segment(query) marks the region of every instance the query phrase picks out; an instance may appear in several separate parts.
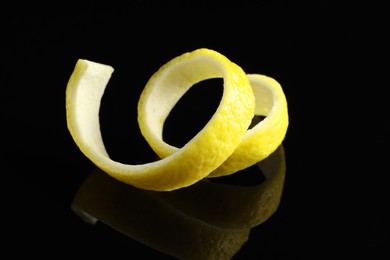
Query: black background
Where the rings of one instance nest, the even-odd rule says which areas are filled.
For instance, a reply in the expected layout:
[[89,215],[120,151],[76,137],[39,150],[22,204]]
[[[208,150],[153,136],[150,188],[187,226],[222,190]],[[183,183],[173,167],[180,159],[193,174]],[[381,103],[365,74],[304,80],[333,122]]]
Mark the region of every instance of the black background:
[[[284,143],[287,169],[285,187],[279,209],[267,222],[253,229],[249,240],[237,255],[237,259],[296,259],[304,257],[368,255],[377,260],[389,254],[388,201],[389,195],[387,182],[390,136],[387,72],[388,62],[386,13],[380,6],[331,4],[324,0],[314,4],[287,4],[279,1],[252,3],[244,1],[234,4],[177,2],[171,1],[157,4],[146,1],[136,1],[124,7],[114,7],[93,3],[57,7],[27,6],[22,13],[17,5],[12,7],[3,15],[1,98],[1,160],[2,190],[3,246],[15,255],[24,254],[35,256],[88,256],[135,257],[138,253],[145,257],[168,257],[114,231],[102,224],[90,227],[71,212],[69,205],[78,188],[95,166],[77,149],[66,127],[65,108],[65,88],[78,57],[114,66],[115,71],[102,101],[102,131],[107,148],[113,158],[129,163],[144,163],[155,158],[139,131],[136,119],[136,106],[139,94],[149,77],[165,62],[185,52],[203,47],[217,50],[239,65],[248,73],[266,74],[278,80],[284,88],[289,108],[290,124]],[[167,128],[171,127],[170,142],[180,146],[197,132],[212,114],[218,101],[220,91],[196,89],[188,100],[185,114],[178,113]]]

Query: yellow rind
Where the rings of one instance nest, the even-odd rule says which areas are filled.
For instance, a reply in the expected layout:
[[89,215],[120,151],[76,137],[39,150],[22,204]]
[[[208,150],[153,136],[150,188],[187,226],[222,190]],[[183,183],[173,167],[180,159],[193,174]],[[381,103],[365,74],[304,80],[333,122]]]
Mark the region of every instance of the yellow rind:
[[[145,164],[134,165],[124,164],[110,159],[105,148],[100,131],[99,118],[100,102],[107,84],[113,72],[113,67],[82,59],[78,60],[68,83],[66,93],[67,126],[75,142],[83,153],[88,158],[97,166],[111,176],[121,181],[139,188],[160,191],[168,191],[188,186],[207,176],[227,159],[241,142],[242,138],[249,126],[254,113],[255,103],[253,92],[247,77],[242,69],[217,52],[207,49],[199,49],[192,52],[186,53],[173,59],[160,68],[151,78],[145,88],[140,100],[140,116],[145,115],[144,111],[151,112],[156,112],[152,102],[144,102],[142,97],[146,95],[152,96],[157,103],[162,98],[156,94],[174,90],[178,90],[184,86],[188,88],[200,80],[215,76],[222,75],[224,82],[224,90],[220,104],[212,118],[200,132],[182,148],[171,155],[158,161]],[[166,95],[168,102],[176,102],[181,96],[169,99],[170,95]],[[143,134],[148,135],[148,131],[153,134],[155,130],[143,128]],[[156,119],[155,115],[150,117],[155,120],[165,120],[161,117]],[[184,84],[181,75],[189,81]]]
[[[246,132],[242,141],[231,156],[217,169],[211,173],[208,177],[217,177],[232,174],[238,171],[246,168],[265,159],[271,154],[280,146],[286,135],[289,123],[287,101],[281,86],[276,80],[268,76],[257,74],[249,74],[248,77],[255,94],[256,104],[255,115],[260,116],[265,116],[265,118]],[[264,93],[268,90],[268,94]]]
[[[232,174],[238,171],[246,168],[264,159],[274,152],[284,139],[288,128],[288,113],[287,102],[281,85],[274,79],[268,76],[257,74],[247,74],[248,78],[254,93],[256,102],[255,115],[267,117],[245,133],[241,142],[230,157],[219,167],[206,177],[217,177]],[[169,112],[173,109],[175,102],[168,104],[164,109],[164,116],[154,122],[150,121],[151,116],[150,114],[160,110],[161,103],[158,102],[150,95],[150,91],[146,90],[140,98],[138,109],[139,115],[138,119],[141,130],[145,138],[154,151],[162,158],[166,157],[176,152],[179,148],[170,145],[163,140],[162,135],[164,122]],[[149,110],[145,109],[145,104],[149,102],[155,105],[154,110]],[[194,81],[184,81],[189,84],[194,84]],[[207,145],[208,149],[213,149],[213,145]],[[235,103],[239,104],[238,99]],[[188,89],[187,85],[184,89]]]

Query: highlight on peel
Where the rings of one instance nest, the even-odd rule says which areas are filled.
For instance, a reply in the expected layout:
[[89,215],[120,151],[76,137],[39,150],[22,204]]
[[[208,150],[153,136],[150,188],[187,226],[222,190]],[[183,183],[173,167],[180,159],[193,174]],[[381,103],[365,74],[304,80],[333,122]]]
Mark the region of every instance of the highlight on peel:
[[[99,118],[100,102],[105,89],[114,69],[110,66],[83,59],[79,59],[69,80],[66,91],[67,126],[75,142],[81,151],[99,168],[116,179],[139,188],[158,191],[170,191],[191,185],[206,177],[220,166],[236,149],[241,143],[254,115],[255,105],[255,98],[248,77],[240,67],[218,52],[208,49],[199,49],[192,52],[185,53],[171,60],[161,67],[148,81],[141,95],[139,103],[139,113],[138,120],[148,123],[140,126],[144,133],[146,127],[151,136],[158,136],[162,131],[163,123],[170,110],[191,86],[200,81],[221,76],[224,82],[224,88],[222,98],[216,112],[202,130],[188,142],[185,146],[160,160],[144,164],[133,165],[125,164],[112,160],[106,151],[100,131]],[[149,139],[149,144],[154,142]]]
[[[256,74],[247,74],[248,78],[254,93],[256,105],[254,115],[266,117],[246,132],[241,142],[230,157],[221,165],[217,169],[210,173],[207,177],[217,177],[232,174],[238,171],[246,168],[264,159],[274,152],[284,139],[288,128],[288,117],[287,102],[281,86],[275,79],[264,75]],[[161,116],[151,121],[153,111],[160,111],[161,102],[155,102],[156,98],[152,95],[146,94],[141,96],[138,108],[139,115],[138,119],[141,131],[146,140],[155,152],[162,158],[171,155],[180,149],[170,145],[163,140],[162,135],[164,122],[175,103],[170,103],[171,107],[162,109]],[[147,109],[145,104],[151,104],[157,108],[151,109]]]

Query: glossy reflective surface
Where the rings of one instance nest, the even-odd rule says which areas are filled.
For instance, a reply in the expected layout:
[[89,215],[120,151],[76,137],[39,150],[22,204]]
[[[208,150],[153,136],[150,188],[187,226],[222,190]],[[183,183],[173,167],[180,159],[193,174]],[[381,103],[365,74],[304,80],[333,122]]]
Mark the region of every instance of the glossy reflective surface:
[[203,180],[188,188],[170,192],[154,192],[137,189],[113,179],[103,172],[97,169],[92,172],[81,186],[71,204],[72,210],[88,223],[95,224],[100,221],[116,230],[137,241],[179,259],[229,259],[236,255],[243,245],[249,239],[250,229],[259,225],[268,220],[278,208],[282,194],[286,168],[283,146],[268,158],[254,166],[253,173],[249,173],[249,169],[236,174],[245,175],[250,174],[266,175],[265,180],[255,185],[248,186],[216,183],[210,180]]
[[[100,6],[83,6],[65,16],[49,13],[26,16],[20,12],[5,21],[1,99],[2,139],[1,153],[2,195],[2,221],[4,228],[5,250],[16,256],[28,254],[32,256],[55,258],[59,255],[69,258],[103,256],[118,257],[172,259],[172,251],[162,251],[155,244],[144,245],[158,233],[161,241],[176,241],[183,254],[196,249],[182,246],[192,239],[190,229],[212,232],[218,236],[226,231],[237,247],[229,249],[235,259],[265,259],[328,256],[368,256],[373,259],[387,255],[389,242],[388,205],[389,191],[387,183],[390,137],[389,110],[385,67],[380,64],[388,54],[384,26],[384,16],[379,8],[367,6],[335,6],[325,3],[312,4],[309,8],[276,3],[225,8],[197,8],[189,4],[180,12],[167,5],[154,8],[147,4],[132,5],[117,12]],[[224,54],[249,73],[260,73],[275,77],[284,88],[289,107],[290,125],[283,144],[286,170],[280,201],[275,212],[264,223],[255,222],[233,235],[228,228],[235,224],[233,216],[242,214],[251,204],[237,202],[237,212],[228,207],[216,208],[208,197],[226,199],[204,186],[205,192],[195,186],[181,193],[156,196],[125,188],[122,195],[131,192],[135,201],[124,199],[120,203],[139,203],[145,195],[150,204],[155,203],[155,207],[146,207],[134,213],[129,206],[125,213],[132,221],[126,222],[119,211],[113,216],[93,198],[112,199],[118,192],[86,193],[93,196],[82,205],[87,213],[93,206],[102,211],[89,214],[99,220],[93,225],[84,222],[71,208],[75,196],[92,176],[108,177],[94,172],[95,168],[76,147],[67,130],[65,116],[65,87],[77,59],[84,58],[112,65],[115,71],[102,101],[101,126],[106,146],[112,158],[127,163],[143,163],[157,159],[139,132],[136,120],[136,107],[140,92],[148,79],[161,65],[177,55],[202,47],[212,48]],[[222,89],[218,80],[193,87],[168,120],[164,134],[170,143],[179,146],[183,145],[206,123],[217,107]],[[252,173],[213,181],[218,188],[229,183],[244,189],[255,189],[253,184],[268,183],[263,176]],[[173,232],[159,233],[159,221],[164,222]],[[199,230],[190,223],[198,222],[204,219]],[[152,218],[165,213],[173,218]],[[98,185],[118,185],[108,180]],[[376,14],[368,21],[364,17],[368,13]],[[128,237],[135,228],[140,232]],[[214,228],[223,222],[224,229]],[[202,208],[206,201],[210,211]],[[136,225],[138,219],[146,228]],[[122,227],[134,229],[119,232]],[[146,236],[141,233],[146,230],[150,233]],[[251,201],[257,205],[255,196]]]

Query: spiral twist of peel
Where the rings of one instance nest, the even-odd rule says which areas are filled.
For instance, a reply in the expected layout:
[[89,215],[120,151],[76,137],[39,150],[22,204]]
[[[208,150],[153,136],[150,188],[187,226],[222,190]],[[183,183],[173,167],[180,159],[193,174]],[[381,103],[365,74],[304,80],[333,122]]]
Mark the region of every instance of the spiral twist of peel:
[[[268,157],[283,142],[288,126],[288,115],[286,98],[279,83],[271,77],[259,74],[246,74],[242,68],[223,55],[213,50],[202,48],[181,55],[164,64],[148,81],[141,95],[138,105],[138,121],[142,133],[146,140],[161,159],[150,163],[133,165],[125,164],[112,160],[106,151],[100,131],[99,118],[100,102],[108,82],[114,70],[111,66],[98,63],[83,59],[79,59],[67,84],[66,97],[67,126],[75,142],[84,155],[92,161],[95,165],[114,178],[120,181],[142,189],[158,191],[171,191],[192,185],[204,178],[228,175],[250,166]],[[163,142],[162,133],[165,120],[179,99],[195,84],[203,80],[219,77],[223,79],[223,95],[215,113],[206,125],[185,145],[180,149]],[[251,129],[248,129],[254,115],[261,115],[267,117]]]

